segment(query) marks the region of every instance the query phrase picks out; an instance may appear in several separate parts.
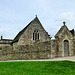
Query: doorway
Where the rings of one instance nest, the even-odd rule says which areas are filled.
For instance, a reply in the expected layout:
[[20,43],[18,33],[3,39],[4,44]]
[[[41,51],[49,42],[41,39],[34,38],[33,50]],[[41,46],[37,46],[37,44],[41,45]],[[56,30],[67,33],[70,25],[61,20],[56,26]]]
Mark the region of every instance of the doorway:
[[69,41],[68,40],[64,40],[64,56],[69,56]]

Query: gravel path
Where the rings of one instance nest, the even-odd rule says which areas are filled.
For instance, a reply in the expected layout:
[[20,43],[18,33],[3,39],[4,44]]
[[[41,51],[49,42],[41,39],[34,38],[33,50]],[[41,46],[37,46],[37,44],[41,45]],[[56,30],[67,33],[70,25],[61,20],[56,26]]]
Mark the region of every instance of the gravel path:
[[50,59],[42,59],[30,60],[12,60],[4,61],[0,61],[1,62],[12,62],[17,61],[15,62],[20,61],[60,61],[67,60],[75,62],[75,56],[70,56],[68,57],[62,57]]

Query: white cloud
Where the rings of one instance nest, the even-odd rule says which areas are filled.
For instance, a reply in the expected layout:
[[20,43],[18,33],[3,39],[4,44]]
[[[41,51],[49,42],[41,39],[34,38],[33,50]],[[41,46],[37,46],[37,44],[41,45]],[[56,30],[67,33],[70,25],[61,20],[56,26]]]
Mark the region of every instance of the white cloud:
[[[63,20],[64,21],[66,22],[66,26],[67,26],[69,30],[74,29],[75,29],[75,13],[73,12],[64,12],[62,13],[58,16],[54,22],[54,26],[51,27],[49,26],[50,27],[49,30],[50,28],[49,32],[52,37],[54,36],[55,36],[55,35],[59,30],[63,24]],[[48,21],[47,20],[47,22],[48,22]],[[52,38],[52,39],[53,39],[54,38]]]
[[13,24],[15,25],[11,24],[0,24],[0,36],[2,36],[7,39],[7,38],[10,39],[8,38],[12,39],[10,38],[14,39],[14,38],[17,34],[17,33],[23,29],[23,25],[21,25]]
[[61,22],[66,21],[66,24],[70,30],[71,29],[73,28],[74,30],[75,26],[75,13],[73,12],[65,12],[61,14],[60,14],[57,19],[57,21]]
[[58,20],[67,20],[71,22],[74,22],[75,20],[75,16],[74,12],[65,12],[61,14],[60,14],[58,18]]

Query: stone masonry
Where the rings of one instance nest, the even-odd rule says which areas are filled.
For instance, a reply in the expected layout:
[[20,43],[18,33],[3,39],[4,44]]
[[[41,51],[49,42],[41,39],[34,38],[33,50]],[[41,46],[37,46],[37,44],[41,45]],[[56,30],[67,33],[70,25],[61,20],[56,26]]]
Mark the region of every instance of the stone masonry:
[[26,60],[33,59],[31,60],[36,59],[48,59],[58,57],[71,56],[75,55],[75,32],[73,28],[73,30],[69,30],[65,24],[65,22],[63,22],[63,26],[60,29],[55,36],[55,39],[52,40],[50,36],[45,30],[39,20],[37,16],[23,29],[23,30],[18,33],[16,37],[12,40],[8,39],[3,39],[1,35],[0,46],[0,61],[9,60]]

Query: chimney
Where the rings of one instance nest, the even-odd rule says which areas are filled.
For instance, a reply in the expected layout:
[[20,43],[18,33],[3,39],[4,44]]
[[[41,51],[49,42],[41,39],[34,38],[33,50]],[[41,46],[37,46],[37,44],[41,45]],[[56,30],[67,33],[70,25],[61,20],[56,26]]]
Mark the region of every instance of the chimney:
[[3,38],[3,36],[1,36],[1,41]]

